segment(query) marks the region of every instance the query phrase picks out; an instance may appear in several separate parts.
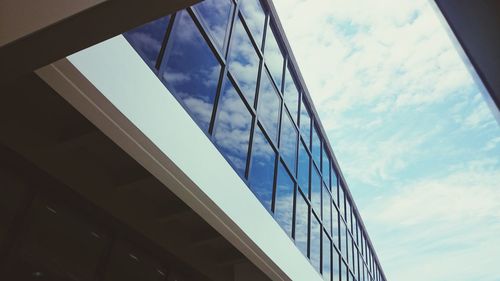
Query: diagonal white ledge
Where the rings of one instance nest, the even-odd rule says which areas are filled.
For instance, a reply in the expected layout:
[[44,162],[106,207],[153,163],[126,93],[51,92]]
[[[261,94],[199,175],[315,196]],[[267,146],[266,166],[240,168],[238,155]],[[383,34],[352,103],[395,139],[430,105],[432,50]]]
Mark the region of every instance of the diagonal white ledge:
[[219,232],[257,266],[273,280],[297,280],[320,281],[321,277],[239,177],[219,152],[174,97],[159,80],[130,45],[123,36],[119,35],[40,69],[35,72],[74,107],[157,178]]

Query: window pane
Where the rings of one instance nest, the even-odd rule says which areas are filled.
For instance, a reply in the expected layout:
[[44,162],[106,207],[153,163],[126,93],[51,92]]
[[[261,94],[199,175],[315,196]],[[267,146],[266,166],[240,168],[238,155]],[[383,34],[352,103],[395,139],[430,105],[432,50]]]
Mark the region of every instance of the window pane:
[[286,111],[283,111],[281,130],[280,145],[280,152],[286,163],[289,169],[295,174],[296,166],[296,154],[297,148],[298,134],[294,126],[292,121]]
[[346,233],[346,229],[345,225],[341,219],[340,221],[340,247],[342,256],[346,259],[347,259],[347,246],[346,242],[347,240]]
[[269,24],[268,29],[266,34],[266,38],[264,54],[265,59],[267,67],[268,67],[270,72],[277,87],[281,90],[281,84],[283,72],[284,60],[281,50],[277,42],[274,30]]
[[278,168],[276,191],[275,206],[274,216],[276,220],[285,231],[291,238],[292,235],[293,208],[294,190],[294,183],[293,181],[281,162],[280,161]]
[[347,265],[343,262],[342,261],[341,269],[342,281],[347,281],[348,279],[348,272]]
[[294,121],[298,124],[297,120],[298,120],[299,93],[295,82],[291,74],[290,65],[287,69],[285,76],[284,95],[285,102],[290,113],[293,118]]
[[259,0],[242,0],[240,4],[240,8],[244,16],[246,24],[247,24],[258,46],[260,47],[262,43],[264,25],[265,23],[265,15],[262,7]]
[[200,15],[215,42],[215,44],[221,51],[223,48],[224,42],[226,35],[226,33],[230,18],[232,6],[232,1],[228,0],[206,0],[194,6]]
[[326,186],[327,185],[323,185],[323,190],[322,194],[323,202],[322,207],[323,205],[322,219],[325,229],[327,229],[328,233],[331,233],[331,198]]
[[321,161],[320,163],[321,157],[321,144],[320,139],[316,128],[314,125],[312,132],[312,151],[311,151],[313,159],[315,162],[318,168],[319,169],[320,169]]
[[301,142],[300,141],[299,149],[299,153],[298,174],[298,182],[299,186],[307,197],[309,196],[309,175],[310,157],[304,146],[305,145]]
[[345,206],[346,210],[346,214],[345,218],[347,226],[348,229],[352,231],[351,212],[351,206],[349,201],[346,197],[345,203],[347,204]]
[[339,193],[338,203],[339,209],[340,214],[345,218],[345,207],[344,209],[345,203],[343,202],[345,202],[343,186],[341,184],[338,189]]
[[332,205],[332,236],[333,242],[338,249],[339,247],[339,217],[337,209]]
[[330,179],[331,185],[331,190],[333,199],[337,205],[338,201],[338,189],[337,191],[338,181],[337,174],[335,170],[332,165],[331,170],[331,181]]
[[326,232],[323,232],[322,249],[323,249],[322,262],[323,266],[322,269],[323,279],[326,281],[330,281],[331,279],[331,242],[327,235],[326,236]]
[[302,102],[300,120],[300,130],[303,137],[308,147],[310,146],[311,122],[309,111],[307,108],[303,98]]
[[214,141],[221,151],[224,156],[226,156],[240,175],[244,175],[245,171],[252,117],[250,113],[243,103],[240,97],[232,85],[229,79],[227,78],[220,98],[214,132]]
[[233,34],[231,38],[231,46],[229,58],[229,70],[235,78],[242,92],[251,106],[253,106],[259,65],[259,59],[255,50],[251,43],[247,33],[244,28],[239,18],[238,18],[235,23]]
[[296,202],[296,216],[295,221],[296,219],[295,232],[295,242],[300,251],[307,257],[308,255],[307,250],[308,228],[309,207],[303,196],[298,192]]
[[204,131],[208,131],[210,121],[221,68],[219,63],[203,38],[187,12],[183,11],[178,14],[175,25],[170,38],[171,48],[166,54],[162,63],[160,70],[160,77],[166,83],[167,87],[181,103],[185,106],[192,117]]
[[339,270],[340,260],[339,253],[334,249],[332,249],[332,280],[335,281],[340,281],[340,274]]
[[151,68],[155,68],[156,63],[163,41],[166,31],[170,16],[166,16],[143,25],[126,32],[123,35],[139,54],[143,59]]
[[254,193],[268,211],[271,211],[271,206],[273,190],[274,172],[276,154],[263,134],[260,127],[256,126],[252,148],[252,160],[249,178],[249,183],[250,187]]
[[331,183],[330,182],[330,160],[327,152],[325,143],[323,143],[323,147],[322,164],[322,173],[323,181],[327,184]]
[[319,273],[321,269],[321,262],[320,264],[321,256],[320,248],[321,238],[321,229],[320,224],[318,220],[315,216],[311,214],[311,225],[310,256],[310,260],[312,264]]
[[311,170],[311,202],[312,206],[316,213],[320,216],[321,214],[321,187],[322,187],[320,178],[319,174],[315,168],[313,167]]
[[264,125],[266,131],[269,135],[271,139],[275,142],[277,141],[278,133],[278,127],[280,108],[280,103],[281,103],[279,95],[272,84],[269,77],[264,70],[261,80],[258,102],[258,115],[259,119]]

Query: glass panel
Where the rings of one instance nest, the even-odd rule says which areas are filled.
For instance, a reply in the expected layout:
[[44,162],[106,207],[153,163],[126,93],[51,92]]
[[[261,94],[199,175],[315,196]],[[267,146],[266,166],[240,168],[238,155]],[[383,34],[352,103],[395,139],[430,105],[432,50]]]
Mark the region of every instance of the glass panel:
[[323,266],[322,269],[323,279],[326,281],[330,281],[331,279],[331,248],[332,250],[331,242],[326,233],[327,232],[323,232],[322,249],[323,249],[322,262]]
[[123,35],[144,60],[151,68],[155,68],[156,63],[163,41],[166,31],[170,16],[167,16],[150,22],[126,32]]
[[348,229],[352,231],[351,211],[351,206],[349,200],[346,198],[345,202],[346,214],[345,218]]
[[319,169],[320,169],[321,153],[321,144],[320,139],[316,128],[314,125],[312,132],[312,151],[311,151],[313,159],[315,162],[318,168]]
[[310,157],[304,146],[305,145],[301,142],[300,141],[299,149],[299,153],[298,174],[298,182],[299,186],[307,197],[309,196],[309,175]]
[[332,280],[335,281],[340,281],[340,271],[339,273],[340,258],[339,254],[333,247],[332,252]]
[[281,162],[280,161],[278,169],[275,204],[274,216],[276,220],[285,231],[291,238],[292,235],[293,208],[294,190],[294,183],[292,179]]
[[206,0],[194,6],[198,12],[210,33],[215,42],[215,44],[221,51],[223,48],[224,42],[228,25],[229,24],[232,7],[232,1],[228,0]]
[[327,184],[331,183],[330,182],[330,160],[327,152],[325,143],[323,143],[323,147],[322,164],[322,173],[323,181]]
[[346,235],[346,241],[348,256],[347,254],[347,259],[350,267],[352,268],[353,257],[352,244],[352,238],[350,234],[348,232]]
[[250,113],[243,103],[240,97],[232,85],[229,79],[226,80],[219,102],[217,116],[215,123],[214,134],[214,142],[220,149],[223,155],[225,155],[233,165],[235,169],[240,175],[244,175],[245,171],[252,117]]
[[183,11],[178,14],[174,28],[170,37],[170,49],[166,54],[160,68],[160,78],[166,83],[167,87],[181,103],[185,106],[192,117],[205,132],[209,130],[208,129],[212,114],[213,104],[217,89],[221,66],[208,46],[187,12]]
[[309,111],[306,106],[303,98],[302,100],[301,112],[300,119],[300,130],[303,137],[308,147],[310,146],[311,122]]
[[338,249],[339,247],[339,217],[337,209],[332,205],[332,236],[333,242]]
[[342,256],[346,259],[347,259],[347,247],[346,240],[347,242],[346,232],[346,228],[344,223],[342,222],[344,221],[340,221],[339,226],[340,224],[340,248]]
[[321,269],[321,253],[320,249],[321,245],[321,233],[322,233],[320,224],[316,216],[312,215],[311,216],[311,225],[310,256],[310,260],[312,264],[316,269],[319,273]]
[[309,207],[303,196],[298,192],[296,202],[296,216],[295,221],[296,219],[295,232],[295,242],[300,251],[307,257],[308,255],[307,249],[308,231],[308,227]]
[[290,113],[293,118],[294,121],[298,123],[298,117],[299,95],[299,91],[293,78],[291,73],[290,66],[288,66],[285,75],[284,96],[285,102]]
[[271,139],[275,142],[277,141],[278,133],[278,127],[280,108],[281,101],[279,95],[276,91],[266,71],[264,71],[261,80],[258,102],[258,115],[259,119],[263,124]]
[[313,208],[317,214],[321,215],[321,183],[320,176],[316,169],[312,167],[311,172],[311,203]]
[[281,90],[281,84],[283,72],[284,60],[281,50],[277,42],[274,30],[269,24],[268,32],[266,34],[266,40],[264,54],[265,59],[267,67],[268,67],[270,72],[277,87]]
[[356,277],[357,275],[357,257],[358,257],[357,253],[357,249],[354,244],[353,242],[353,246],[352,249],[353,247],[352,254],[353,252],[352,259],[353,257],[352,261],[352,265],[353,273]]
[[338,190],[339,192],[339,199],[338,197],[339,203],[338,201],[339,210],[340,214],[345,218],[345,199],[344,195],[343,186],[341,185]]
[[250,187],[254,193],[268,211],[271,211],[271,206],[273,190],[274,172],[276,154],[263,134],[260,127],[256,126],[252,148],[252,160],[249,178],[249,183]]
[[292,121],[286,111],[283,111],[281,130],[280,147],[280,152],[286,163],[289,169],[295,174],[296,166],[296,156],[297,146],[298,134],[294,126]]
[[341,277],[342,281],[347,281],[348,279],[348,272],[347,265],[343,262],[342,261],[341,268]]
[[331,172],[331,181],[330,179],[331,185],[331,190],[333,199],[336,204],[337,204],[338,200],[338,190],[337,192],[338,181],[337,174],[335,170],[332,165]]
[[265,16],[264,11],[261,5],[259,0],[242,0],[240,4],[240,8],[245,18],[245,21],[249,28],[258,46],[260,47],[262,43],[264,25],[265,23]]
[[323,185],[323,190],[322,195],[323,201],[322,199],[323,205],[322,203],[323,208],[322,217],[323,225],[327,231],[327,232],[331,234],[331,198],[326,186],[327,185]]
[[239,18],[235,22],[233,33],[231,40],[231,45],[229,57],[229,70],[235,78],[242,92],[250,105],[253,106],[259,67],[259,58],[257,55],[256,51],[251,43],[247,33],[242,24]]

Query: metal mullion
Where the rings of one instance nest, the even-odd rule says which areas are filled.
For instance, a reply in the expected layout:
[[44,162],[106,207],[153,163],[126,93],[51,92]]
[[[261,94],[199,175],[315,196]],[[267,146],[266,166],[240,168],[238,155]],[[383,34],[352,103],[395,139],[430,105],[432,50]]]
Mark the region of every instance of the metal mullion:
[[[255,41],[254,37],[252,33],[245,20],[243,13],[238,9],[238,14],[241,22],[250,39],[252,45],[257,52],[258,55],[262,60],[264,56],[260,46],[259,47]],[[264,44],[266,33],[266,29],[264,25],[263,37],[262,42],[262,46],[264,46]],[[267,24],[267,16],[266,14],[266,19],[264,24]]]
[[169,20],[169,23],[167,24],[167,28],[163,39],[161,48],[158,55],[155,65],[156,70],[159,72],[160,67],[163,60],[170,36],[172,30],[175,23],[175,19],[177,14],[177,12],[173,13]]

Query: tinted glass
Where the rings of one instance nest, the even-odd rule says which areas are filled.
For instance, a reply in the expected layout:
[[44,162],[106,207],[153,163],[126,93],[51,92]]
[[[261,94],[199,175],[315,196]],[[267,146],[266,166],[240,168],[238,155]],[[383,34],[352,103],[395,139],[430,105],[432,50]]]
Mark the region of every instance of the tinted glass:
[[277,42],[274,32],[273,28],[269,24],[268,30],[266,34],[266,39],[264,53],[266,64],[269,69],[274,81],[279,89],[281,90],[281,84],[283,72],[284,63],[284,59],[280,48]]
[[344,209],[345,203],[344,192],[342,186],[339,186],[338,190],[339,192],[339,196],[338,201],[339,211],[341,215],[345,218],[345,207]]
[[284,110],[283,112],[281,129],[280,146],[280,152],[286,163],[289,169],[295,174],[296,158],[297,148],[298,134],[288,114]]
[[246,107],[230,81],[227,78],[219,101],[217,116],[215,123],[214,134],[214,142],[220,149],[222,153],[233,165],[235,169],[240,175],[244,175],[245,171],[252,117],[250,113]]
[[337,174],[332,165],[331,172],[331,181],[330,179],[331,185],[331,190],[333,199],[336,205],[337,203],[338,205],[338,192],[337,188],[338,184]]
[[187,12],[183,11],[178,14],[174,28],[170,37],[170,48],[164,58],[160,68],[160,78],[166,83],[167,87],[186,108],[193,118],[204,131],[208,131],[210,121],[221,68],[219,63],[203,38]]
[[338,249],[339,247],[339,217],[337,209],[332,205],[332,238],[333,242]]
[[341,220],[339,224],[340,226],[340,248],[342,256],[346,259],[347,259],[347,243],[346,245],[347,240],[346,233],[346,229],[345,225]]
[[224,42],[230,18],[232,6],[232,1],[228,0],[206,0],[194,6],[200,15],[211,35],[214,40],[216,46],[221,50],[223,49]]
[[307,203],[300,193],[298,193],[296,198],[296,202],[295,235],[295,242],[300,251],[307,257],[308,226],[309,208]]
[[298,182],[299,186],[302,190],[306,196],[309,196],[309,175],[310,157],[305,148],[303,143],[301,141],[299,147],[299,151],[298,176]]
[[348,279],[348,272],[347,265],[343,262],[342,261],[341,270],[342,281],[347,281]]
[[166,16],[133,29],[124,33],[124,36],[134,48],[141,56],[144,61],[152,68],[154,68],[161,48],[166,31],[167,27],[170,17]]
[[311,203],[313,208],[318,215],[321,216],[321,186],[322,188],[320,177],[316,169],[312,167],[311,172]]
[[300,130],[303,137],[308,147],[310,146],[310,137],[311,131],[310,133],[311,127],[311,121],[309,112],[303,100],[302,103],[301,107],[300,122]]
[[249,183],[252,190],[257,197],[265,207],[267,209],[271,212],[271,204],[273,189],[274,171],[276,155],[274,151],[258,126],[257,126],[254,135],[252,149],[252,159],[249,177]]
[[321,144],[320,140],[316,127],[313,127],[312,134],[312,151],[311,151],[313,159],[315,162],[318,168],[319,169],[320,169],[321,161]]
[[348,228],[352,233],[352,229],[351,212],[351,206],[349,200],[346,198],[345,202],[346,214],[345,218],[346,222],[346,224]]
[[327,185],[323,185],[323,189],[322,196],[323,200],[321,201],[323,202],[322,207],[323,205],[322,219],[324,228],[329,232],[327,233],[331,233],[331,198],[326,186]]
[[247,33],[244,28],[239,18],[236,20],[231,40],[231,45],[229,57],[229,70],[235,78],[244,95],[251,106],[253,106],[255,94],[257,78],[259,67],[259,59],[255,50],[251,43]]
[[335,281],[340,281],[340,274],[339,270],[340,260],[339,253],[334,249],[332,249],[332,280]]
[[357,257],[358,257],[357,253],[357,249],[354,245],[353,243],[352,254],[353,252],[352,259],[353,257],[352,262],[352,268],[354,275],[358,276],[357,275]]
[[257,44],[260,48],[262,41],[265,22],[265,15],[263,9],[259,0],[241,0],[240,7],[245,19],[245,21],[249,28]]
[[297,120],[298,120],[299,93],[295,82],[292,76],[290,68],[288,66],[285,74],[284,91],[284,97],[286,105],[294,121],[298,124]]
[[310,260],[311,262],[318,272],[320,272],[321,268],[321,251],[320,246],[321,240],[321,231],[320,224],[316,217],[313,215],[311,215],[311,225],[310,256]]
[[279,120],[280,108],[281,101],[279,96],[271,82],[269,77],[265,70],[261,79],[259,92],[258,105],[258,112],[259,120],[263,123],[266,130],[273,141],[276,142],[278,135],[278,124]]
[[330,161],[326,148],[326,146],[323,142],[323,146],[322,165],[322,172],[323,180],[328,186],[330,183]]
[[330,281],[331,275],[331,242],[325,232],[323,232],[322,245],[323,252],[322,259],[322,269],[323,279],[326,281]]
[[291,238],[292,235],[292,228],[293,210],[294,188],[294,183],[292,179],[280,161],[278,169],[276,192],[274,216],[277,221],[280,225]]

